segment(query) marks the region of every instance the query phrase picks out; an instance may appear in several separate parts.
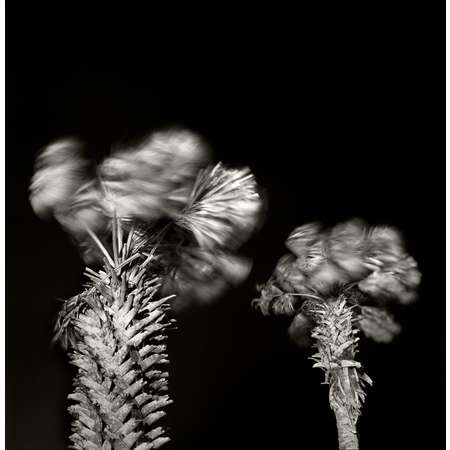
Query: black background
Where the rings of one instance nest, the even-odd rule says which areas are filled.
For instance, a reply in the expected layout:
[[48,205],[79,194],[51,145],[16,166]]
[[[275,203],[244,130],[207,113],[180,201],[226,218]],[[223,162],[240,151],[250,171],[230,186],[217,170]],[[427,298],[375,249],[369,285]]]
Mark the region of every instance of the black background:
[[176,401],[171,411],[173,441],[166,449],[233,449],[337,448],[335,425],[321,371],[311,368],[308,351],[297,349],[286,337],[287,320],[263,317],[249,307],[255,284],[266,280],[284,250],[283,241],[294,227],[313,219],[331,223],[358,216],[372,223],[389,223],[403,230],[411,253],[417,260],[424,275],[418,304],[396,311],[405,331],[389,346],[362,341],[360,358],[375,383],[370,389],[359,424],[361,449],[440,448],[444,446],[445,347],[444,246],[445,111],[444,2],[428,2],[427,9],[377,4],[340,10],[320,4],[317,11],[287,9],[278,2],[277,8],[232,6],[184,7],[169,1],[138,8],[111,5],[99,10],[61,2],[59,6],[38,2],[34,5],[11,1],[7,2],[6,83],[7,278],[6,295],[6,426],[8,450],[49,450],[67,448],[70,420],[64,408],[73,373],[62,350],[50,345],[53,322],[60,305],[57,299],[70,297],[80,289],[82,264],[66,236],[55,224],[39,221],[29,207],[27,190],[36,150],[58,137],[75,134],[88,143],[91,157],[100,159],[116,141],[136,137],[164,125],[181,124],[201,133],[215,150],[216,159],[232,165],[250,165],[269,197],[269,212],[262,230],[242,251],[254,257],[254,270],[246,283],[209,308],[192,309],[179,317],[179,330],[170,337],[172,395]]

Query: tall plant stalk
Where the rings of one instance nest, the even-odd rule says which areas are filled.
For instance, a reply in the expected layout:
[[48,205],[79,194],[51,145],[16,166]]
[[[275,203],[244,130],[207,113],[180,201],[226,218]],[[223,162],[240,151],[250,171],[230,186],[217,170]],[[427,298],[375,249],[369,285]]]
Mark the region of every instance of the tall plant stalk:
[[285,244],[291,252],[281,258],[272,276],[266,284],[259,287],[261,296],[253,302],[265,314],[282,314],[294,317],[288,332],[295,343],[302,347],[311,345],[316,351],[312,357],[315,368],[321,368],[325,374],[325,383],[329,385],[329,403],[336,420],[339,448],[343,450],[359,450],[357,424],[365,397],[365,388],[373,382],[363,370],[362,364],[356,360],[360,329],[368,337],[378,342],[390,342],[401,330],[388,310],[389,303],[408,304],[416,298],[415,291],[420,281],[416,263],[405,251],[399,233],[391,227],[367,227],[362,221],[356,220],[338,225],[331,229],[324,229],[317,224],[308,224],[293,231]]
[[174,326],[173,308],[194,301],[207,301],[221,294],[224,289],[245,279],[250,269],[249,261],[233,253],[249,237],[257,224],[261,201],[254,178],[248,169],[228,169],[220,164],[204,167],[206,151],[197,137],[187,131],[157,132],[135,148],[116,153],[102,162],[94,179],[87,175],[87,162],[79,155],[80,144],[73,140],[64,140],[48,146],[38,158],[31,188],[31,204],[39,216],[53,215],[79,245],[86,264],[85,275],[89,280],[83,291],[65,302],[57,320],[55,339],[60,340],[69,351],[70,362],[77,368],[69,411],[73,417],[71,441],[76,450],[146,450],[158,448],[169,440],[164,418],[167,406],[172,402],[168,389],[168,364],[167,333]]
[[165,427],[160,425],[162,419],[166,414],[164,408],[172,402],[168,394],[168,357],[166,344],[167,332],[174,320],[168,317],[171,296],[161,297],[158,293],[162,278],[157,272],[152,276],[151,259],[140,251],[134,231],[128,233],[127,242],[122,242],[120,234],[114,233],[113,265],[105,258],[103,269],[97,272],[87,268],[86,275],[90,280],[87,289],[70,301],[69,310],[62,313],[57,324],[58,337],[64,335],[70,342],[70,360],[78,369],[74,382],[74,391],[68,398],[76,403],[68,409],[74,418],[71,438],[74,449],[132,449],[145,450],[157,448],[169,440]]
[[361,364],[356,359],[358,339],[357,335],[359,330],[354,326],[354,320],[353,309],[347,302],[344,295],[340,295],[337,299],[332,299],[326,302],[316,302],[311,308],[311,312],[314,316],[316,324],[311,334],[317,352],[311,357],[315,362],[314,366],[323,369],[325,373],[325,381],[329,386],[329,404],[335,415],[340,449],[359,449],[356,426],[358,418],[361,412],[361,407],[365,397],[364,388],[364,383],[371,384],[371,380],[362,370]]

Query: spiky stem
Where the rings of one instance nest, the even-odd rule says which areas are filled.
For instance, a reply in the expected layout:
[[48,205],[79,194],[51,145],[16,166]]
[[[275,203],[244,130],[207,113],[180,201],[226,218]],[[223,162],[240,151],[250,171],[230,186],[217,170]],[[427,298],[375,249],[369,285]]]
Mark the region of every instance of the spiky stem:
[[365,397],[363,386],[364,382],[371,384],[371,380],[361,369],[361,364],[355,360],[358,339],[356,335],[358,331],[353,325],[354,321],[352,307],[348,306],[345,297],[342,295],[337,298],[322,302],[315,302],[311,312],[314,316],[316,324],[311,336],[315,339],[315,346],[318,351],[312,358],[315,362],[314,367],[322,368],[325,373],[325,383],[329,385],[329,398],[330,406],[335,414],[338,432],[339,450],[358,450],[359,448],[356,426],[357,420],[361,412],[361,407]]
[[142,267],[142,262],[148,258],[133,248],[133,235],[123,244],[121,228],[114,224],[113,238],[116,242],[113,258],[105,258],[104,271],[96,272],[90,269],[85,272],[92,281],[88,289],[71,301],[71,311],[76,311],[68,315],[64,325],[72,334],[70,360],[79,369],[74,381],[74,392],[68,397],[77,403],[68,409],[74,418],[71,440],[75,449],[121,450],[126,449],[145,450],[157,448],[169,440],[163,427],[158,425],[161,418],[166,415],[163,408],[172,402],[167,393],[168,372],[163,369],[168,362],[165,343],[167,330],[173,321],[167,317],[170,297],[158,298],[160,280],[158,276],[150,276],[149,267]]

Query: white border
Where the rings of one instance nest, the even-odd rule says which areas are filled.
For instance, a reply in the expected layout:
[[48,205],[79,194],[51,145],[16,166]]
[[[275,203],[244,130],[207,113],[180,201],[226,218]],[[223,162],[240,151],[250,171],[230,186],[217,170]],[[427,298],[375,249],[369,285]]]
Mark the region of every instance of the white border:
[[450,290],[449,277],[450,279],[450,266],[448,258],[449,252],[448,232],[449,220],[449,197],[450,185],[448,177],[449,161],[447,155],[447,151],[449,147],[450,114],[449,107],[450,94],[449,93],[449,72],[450,66],[449,61],[450,33],[448,27],[450,16],[450,1],[446,0],[446,131],[446,186],[446,390],[446,448],[449,448],[450,442],[449,435],[450,429],[449,404],[450,394],[448,388],[449,366],[449,350],[450,334],[448,326],[450,315],[449,308],[447,302],[449,298]]
[[0,356],[1,354],[0,370],[0,448],[6,449],[5,438],[5,342],[5,245],[5,99],[5,4],[5,0],[0,0],[0,83],[1,87],[0,96],[0,143],[0,234]]
[[[1,357],[0,366],[0,448],[5,449],[5,0],[0,0],[0,82],[1,86],[0,97],[0,217],[0,353]],[[450,116],[449,105],[450,96],[448,83],[450,70],[449,58],[450,50],[450,33],[447,26],[450,22],[450,1],[446,0],[446,7],[446,156],[449,145]],[[449,448],[450,416],[449,405],[450,393],[448,387],[448,379],[450,366],[449,361],[449,354],[450,333],[448,325],[450,316],[450,308],[446,307],[446,422],[446,448]],[[446,234],[446,301],[450,296],[450,267],[448,256],[450,246]],[[446,177],[446,228],[449,223],[449,199],[450,185],[448,177]],[[449,170],[449,160],[446,158],[446,176]]]

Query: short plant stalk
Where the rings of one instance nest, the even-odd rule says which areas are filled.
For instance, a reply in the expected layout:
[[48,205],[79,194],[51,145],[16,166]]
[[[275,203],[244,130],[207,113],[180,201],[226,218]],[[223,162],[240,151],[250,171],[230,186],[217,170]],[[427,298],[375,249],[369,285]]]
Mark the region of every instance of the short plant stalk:
[[359,450],[357,428],[357,423],[365,397],[365,385],[373,383],[356,359],[359,331],[376,342],[389,344],[402,329],[388,309],[392,303],[409,304],[417,298],[417,290],[421,277],[416,261],[406,252],[401,234],[394,228],[389,226],[368,227],[361,219],[354,219],[328,228],[318,223],[311,223],[295,228],[285,242],[289,252],[281,257],[272,275],[266,283],[258,287],[261,296],[252,301],[263,314],[287,315],[293,317],[288,333],[292,341],[302,348],[313,346],[317,352],[311,357],[315,362],[314,366],[322,369],[325,374],[325,384],[329,384],[329,402],[336,418],[339,446],[341,450]]

